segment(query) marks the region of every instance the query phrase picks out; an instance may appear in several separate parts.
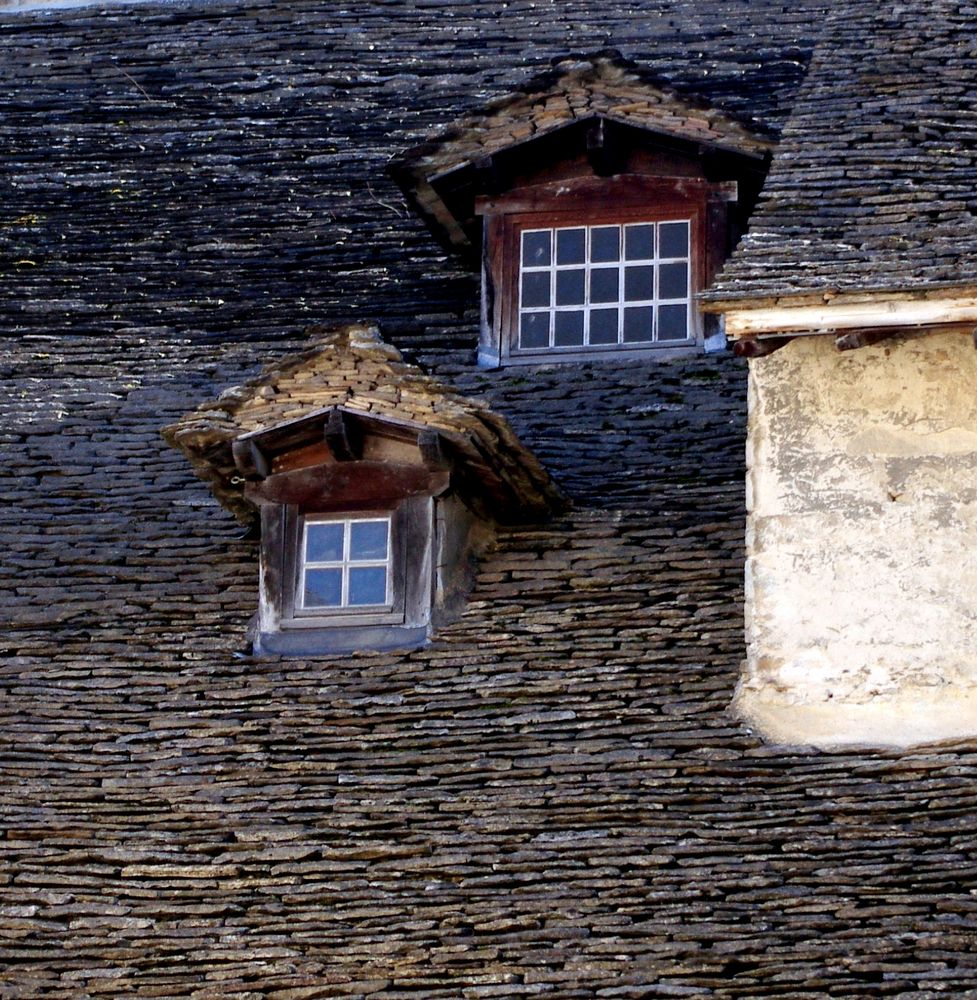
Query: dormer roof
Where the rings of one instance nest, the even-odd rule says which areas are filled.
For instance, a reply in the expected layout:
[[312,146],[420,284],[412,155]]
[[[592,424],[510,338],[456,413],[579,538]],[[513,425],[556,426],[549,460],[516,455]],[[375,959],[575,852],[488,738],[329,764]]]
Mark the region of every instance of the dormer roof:
[[[520,442],[506,420],[482,402],[459,395],[403,360],[398,350],[383,342],[375,326],[352,324],[328,331],[318,330],[312,347],[272,364],[253,380],[224,392],[162,431],[165,440],[185,453],[199,476],[209,483],[218,501],[246,524],[255,518],[254,481],[263,480],[274,494],[281,472],[296,469],[296,463],[281,458],[317,443],[322,446],[321,460],[330,465],[321,480],[327,493],[338,480],[349,481],[348,461],[361,459],[360,444],[367,437],[412,447],[418,465],[443,476],[483,515],[500,522],[537,521],[564,504],[543,466]],[[283,482],[278,499],[285,503],[294,484]],[[370,475],[384,462],[381,457],[371,463]]]
[[606,50],[595,55],[570,57],[556,62],[551,70],[528,81],[520,91],[507,95],[439,133],[395,160],[389,168],[410,202],[446,247],[465,250],[475,244],[478,224],[473,212],[475,196],[493,191],[528,163],[557,159],[581,148],[591,153],[612,143],[650,147],[661,147],[709,160],[766,162],[775,142],[772,134],[754,123],[749,124],[623,59],[615,50]]

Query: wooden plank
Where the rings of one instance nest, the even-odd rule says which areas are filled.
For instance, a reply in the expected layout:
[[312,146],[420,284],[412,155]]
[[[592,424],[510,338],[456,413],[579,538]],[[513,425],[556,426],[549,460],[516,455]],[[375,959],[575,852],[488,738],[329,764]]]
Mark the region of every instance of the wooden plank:
[[726,334],[731,337],[746,337],[787,332],[817,334],[864,328],[934,326],[977,323],[977,296],[935,299],[904,299],[881,296],[867,301],[851,302],[836,301],[815,305],[749,309],[731,309],[726,312]]

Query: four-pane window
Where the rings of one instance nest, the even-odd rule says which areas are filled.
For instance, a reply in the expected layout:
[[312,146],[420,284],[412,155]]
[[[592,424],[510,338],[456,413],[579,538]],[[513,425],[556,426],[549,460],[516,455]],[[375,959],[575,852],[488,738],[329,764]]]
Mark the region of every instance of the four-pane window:
[[689,220],[523,230],[521,234],[519,292],[518,349],[524,351],[610,347],[686,341],[690,339],[691,273]]
[[304,524],[299,589],[301,607],[305,610],[355,610],[390,606],[391,600],[391,517],[343,519],[305,519]]

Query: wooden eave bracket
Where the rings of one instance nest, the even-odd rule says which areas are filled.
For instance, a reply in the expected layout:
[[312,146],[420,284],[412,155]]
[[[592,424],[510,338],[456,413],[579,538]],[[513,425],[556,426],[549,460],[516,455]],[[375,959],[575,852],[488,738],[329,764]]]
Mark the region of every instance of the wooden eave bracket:
[[356,429],[343,410],[334,407],[329,413],[323,429],[324,440],[336,461],[343,462],[358,460],[362,454],[362,441]]
[[795,338],[790,336],[783,337],[747,337],[736,340],[733,344],[733,354],[737,357],[749,359],[767,356],[784,347]]

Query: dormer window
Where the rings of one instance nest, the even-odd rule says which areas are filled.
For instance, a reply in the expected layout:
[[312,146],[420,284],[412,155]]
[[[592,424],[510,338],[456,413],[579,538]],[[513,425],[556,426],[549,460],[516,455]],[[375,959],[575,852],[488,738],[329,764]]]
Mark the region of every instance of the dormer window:
[[661,344],[673,345],[693,342],[696,334],[691,322],[692,263],[690,249],[691,218],[684,219],[522,229],[520,235],[519,302],[516,334],[512,349],[513,354],[550,351],[624,349]]
[[433,627],[459,613],[474,580],[478,556],[492,540],[496,523],[525,523],[545,518],[563,503],[538,460],[520,444],[505,420],[480,403],[462,397],[404,362],[373,327],[352,325],[330,332],[310,350],[271,366],[255,380],[228,391],[163,431],[166,439],[183,450],[222,503],[247,523],[260,522],[259,598],[252,634],[255,653],[305,657],[418,646],[426,641]]

